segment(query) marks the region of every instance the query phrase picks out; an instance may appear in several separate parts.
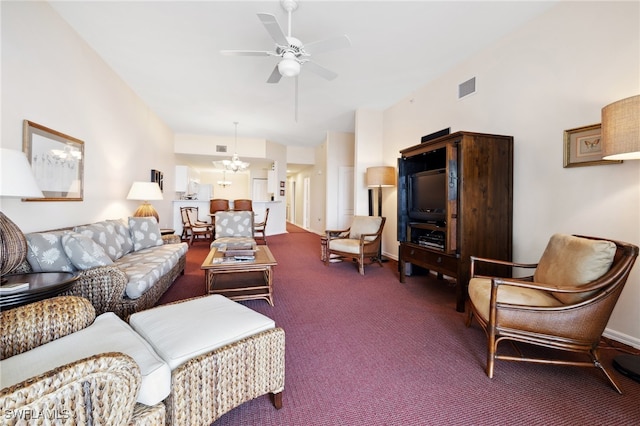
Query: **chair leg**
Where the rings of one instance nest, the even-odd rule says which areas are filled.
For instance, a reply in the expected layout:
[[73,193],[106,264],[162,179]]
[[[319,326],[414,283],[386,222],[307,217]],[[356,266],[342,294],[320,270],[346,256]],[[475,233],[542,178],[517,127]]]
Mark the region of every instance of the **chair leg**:
[[487,360],[486,373],[489,378],[493,378],[494,369],[495,363],[496,351],[495,332],[490,331],[487,334]]
[[624,394],[613,378],[601,363],[599,359],[598,349],[592,349],[591,354],[590,354],[595,367],[596,367],[602,371],[612,386],[619,394]]
[[282,398],[282,392],[277,392],[279,393],[273,393],[269,395],[271,395],[271,399],[273,404],[276,409],[281,409],[283,405]]
[[357,258],[358,267],[360,275],[364,275],[364,257],[362,254]]

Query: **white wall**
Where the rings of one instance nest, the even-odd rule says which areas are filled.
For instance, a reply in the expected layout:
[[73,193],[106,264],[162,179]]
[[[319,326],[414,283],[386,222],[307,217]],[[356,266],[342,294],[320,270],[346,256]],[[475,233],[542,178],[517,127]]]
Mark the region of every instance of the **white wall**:
[[[622,164],[572,168],[563,168],[563,130],[601,122],[601,108],[614,101],[640,93],[640,2],[563,2],[542,16],[465,62],[430,84],[416,91],[384,112],[384,146],[381,158],[398,158],[399,150],[419,143],[421,136],[443,128],[509,135],[515,139],[514,180],[514,259],[526,262],[537,262],[551,234],[557,232],[583,234],[612,238],[640,245],[640,161],[627,161]],[[609,323],[607,333],[618,340],[640,347],[640,268],[636,264]],[[457,85],[475,76],[477,80],[477,93],[457,101]],[[385,246],[395,238],[395,220],[390,220],[385,228]],[[384,211],[395,210],[396,196],[385,198]]]
[[165,179],[165,200],[152,203],[159,213],[161,226],[169,227],[172,222],[171,201],[174,191],[173,133],[146,106],[136,95],[76,34],[52,9],[46,2],[1,2],[2,84],[1,147],[22,150],[22,121],[26,119],[82,140],[85,144],[84,185],[84,202],[24,202],[13,199],[1,199],[1,210],[25,232],[50,229],[92,222],[103,219],[126,217],[136,209],[140,202],[125,200],[133,180],[150,181],[150,169],[163,170]]
[[354,166],[354,133],[328,132],[326,141],[327,155],[325,171],[326,184],[326,188],[331,189],[326,191],[325,196],[326,201],[325,208],[325,229],[342,229],[339,225],[339,201],[339,195],[338,180],[341,166]]

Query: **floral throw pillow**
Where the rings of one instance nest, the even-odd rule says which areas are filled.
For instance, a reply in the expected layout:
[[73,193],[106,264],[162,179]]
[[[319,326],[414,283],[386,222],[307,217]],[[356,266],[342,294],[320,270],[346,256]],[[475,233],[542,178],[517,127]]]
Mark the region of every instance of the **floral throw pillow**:
[[116,260],[124,255],[121,240],[118,236],[115,224],[108,221],[103,221],[88,225],[79,226],[75,227],[74,231],[90,238],[95,242],[102,247],[105,252],[112,260]]
[[129,226],[134,246],[134,251],[138,251],[146,248],[163,245],[163,241],[158,223],[154,217],[129,217]]
[[105,253],[104,249],[90,238],[78,233],[67,233],[60,239],[65,252],[75,267],[80,270],[85,270],[93,267],[110,265],[114,263],[109,256]]
[[114,225],[116,232],[116,237],[120,243],[123,251],[123,255],[127,254],[133,251],[133,242],[129,228],[128,221],[125,217],[121,219],[108,220],[107,222],[111,223]]
[[55,231],[43,233],[30,233],[25,235],[28,247],[27,254],[27,260],[30,265],[33,272],[72,272],[76,270],[64,251],[61,241],[61,237],[70,231]]

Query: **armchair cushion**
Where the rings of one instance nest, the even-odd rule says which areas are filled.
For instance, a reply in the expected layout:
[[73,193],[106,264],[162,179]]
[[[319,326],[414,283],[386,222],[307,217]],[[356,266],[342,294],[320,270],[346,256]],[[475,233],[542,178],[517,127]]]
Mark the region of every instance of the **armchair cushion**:
[[150,345],[127,324],[110,311],[97,317],[92,325],[88,327],[30,350],[6,359],[0,362],[2,373],[0,377],[0,388],[4,388],[41,374],[60,366],[94,355],[109,352],[120,352],[132,357],[141,370],[142,382],[137,397],[137,401],[146,405],[154,405],[164,400],[170,394],[171,380],[171,373],[169,367],[154,351]]
[[[350,229],[349,238],[354,239],[360,239],[361,234],[376,234],[380,228],[382,217],[362,216],[355,216],[351,225]],[[367,241],[373,241],[375,238],[375,236],[368,236],[364,238]]]
[[343,238],[334,239],[329,241],[329,249],[354,254],[360,254],[360,244],[359,239]]
[[[518,305],[522,305],[548,307],[563,306],[560,301],[547,292],[535,289],[524,288],[507,285],[502,285],[498,287],[497,300],[500,303],[506,303]],[[472,278],[469,282],[468,290],[470,300],[484,320],[488,322],[491,291],[491,279],[485,278]]]
[[129,225],[134,245],[134,251],[136,251],[151,247],[164,245],[158,223],[154,217],[129,217]]
[[[554,285],[559,288],[579,286],[584,285],[596,280],[602,276],[610,269],[616,250],[616,245],[611,241],[587,239],[569,235],[555,234],[551,238],[538,264],[534,277],[535,282]],[[592,292],[580,293],[563,293],[555,292],[554,296],[563,303],[570,304],[577,303],[589,297]]]
[[62,236],[71,231],[52,231],[44,233],[32,233],[26,234],[28,249],[26,258],[33,272],[57,272],[61,271],[72,272],[76,269],[67,256],[64,251],[61,240]]
[[215,212],[215,234],[216,238],[229,237],[244,237],[253,238],[253,211],[235,211],[231,212]]

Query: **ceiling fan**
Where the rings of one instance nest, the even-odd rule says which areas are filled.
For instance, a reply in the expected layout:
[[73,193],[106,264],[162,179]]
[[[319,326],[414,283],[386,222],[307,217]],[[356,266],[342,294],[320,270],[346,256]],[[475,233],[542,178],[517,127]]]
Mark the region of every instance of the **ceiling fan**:
[[286,35],[273,15],[265,13],[257,13],[258,17],[269,34],[275,42],[275,49],[271,51],[239,50],[222,50],[220,54],[235,56],[272,56],[280,58],[268,79],[266,83],[278,83],[282,76],[291,77],[296,77],[296,122],[297,120],[297,78],[301,71],[302,66],[314,73],[328,80],[332,80],[337,77],[336,73],[310,60],[311,55],[349,47],[351,43],[350,39],[345,35],[322,40],[306,44],[291,35],[292,12],[298,8],[298,0],[281,0],[281,5],[288,15],[288,30]]

